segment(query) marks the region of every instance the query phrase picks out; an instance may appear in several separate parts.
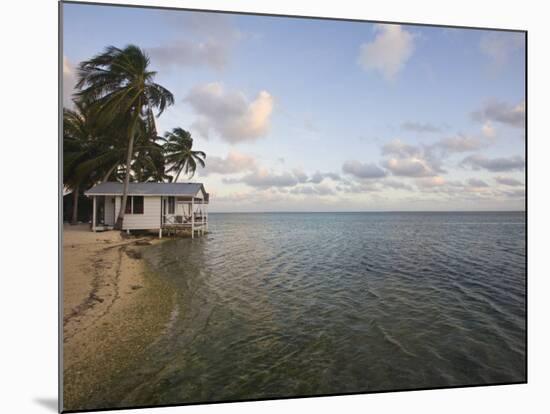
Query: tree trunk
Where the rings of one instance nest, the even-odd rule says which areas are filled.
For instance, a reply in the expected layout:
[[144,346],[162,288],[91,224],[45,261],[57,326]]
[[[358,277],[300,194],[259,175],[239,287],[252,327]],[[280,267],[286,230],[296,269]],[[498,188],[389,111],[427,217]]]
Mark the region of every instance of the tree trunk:
[[181,172],[181,169],[180,169],[177,174],[175,178],[174,182],[177,182]]
[[113,172],[118,165],[118,163],[114,165],[113,164],[113,168],[112,166],[105,175],[102,180],[102,182],[106,182]]
[[126,209],[128,189],[131,169],[131,164],[133,156],[133,152],[134,138],[137,122],[139,118],[139,113],[136,113],[135,118],[132,123],[130,130],[129,136],[128,149],[126,163],[126,169],[124,181],[123,186],[123,192],[122,196],[121,205],[118,217],[116,222],[114,228],[118,230],[122,230],[125,211]]
[[78,207],[79,189],[79,185],[77,185],[73,190],[73,208],[72,215],[71,224],[75,225],[78,221]]

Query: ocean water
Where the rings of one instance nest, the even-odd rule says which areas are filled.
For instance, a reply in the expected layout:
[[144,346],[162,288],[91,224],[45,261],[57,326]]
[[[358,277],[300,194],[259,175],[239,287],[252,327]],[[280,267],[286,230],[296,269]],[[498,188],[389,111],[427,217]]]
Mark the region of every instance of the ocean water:
[[112,405],[165,404],[246,399],[517,382],[526,380],[525,284],[526,280],[525,213],[310,213],[210,214],[210,233],[203,238],[174,240],[145,249],[144,256],[151,269],[174,286],[173,316],[162,337],[148,349],[148,355],[134,371],[122,394],[110,396]]

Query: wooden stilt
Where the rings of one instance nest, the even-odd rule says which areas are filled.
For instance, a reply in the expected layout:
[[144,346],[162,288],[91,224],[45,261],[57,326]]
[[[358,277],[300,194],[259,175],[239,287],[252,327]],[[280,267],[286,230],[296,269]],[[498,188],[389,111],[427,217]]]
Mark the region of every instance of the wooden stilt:
[[92,231],[95,232],[96,230],[96,196],[93,196],[93,206],[92,223]]
[[191,200],[191,237],[193,240],[194,236],[194,225],[195,221],[194,208],[194,197],[192,197]]

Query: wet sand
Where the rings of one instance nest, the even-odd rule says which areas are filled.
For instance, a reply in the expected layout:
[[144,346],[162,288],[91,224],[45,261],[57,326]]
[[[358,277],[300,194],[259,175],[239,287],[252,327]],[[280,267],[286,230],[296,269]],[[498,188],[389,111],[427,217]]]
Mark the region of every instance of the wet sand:
[[154,237],[139,237],[123,238],[118,231],[95,233],[91,232],[88,225],[66,226],[63,235],[64,262],[63,315],[63,406],[65,410],[99,408],[95,403],[114,378],[142,356],[145,350],[161,333],[169,321],[173,298],[170,286],[150,274],[141,258],[140,250],[149,244],[162,242]]

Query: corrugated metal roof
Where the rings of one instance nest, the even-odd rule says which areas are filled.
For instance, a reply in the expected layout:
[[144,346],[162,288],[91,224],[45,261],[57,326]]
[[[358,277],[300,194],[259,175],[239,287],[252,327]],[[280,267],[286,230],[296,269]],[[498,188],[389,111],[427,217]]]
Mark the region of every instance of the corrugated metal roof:
[[[205,190],[202,183],[163,183],[147,182],[137,183],[129,183],[128,195],[165,196],[196,196],[202,188],[206,195],[206,199],[208,199],[208,195]],[[122,195],[123,189],[123,184],[119,182],[103,182],[93,187],[84,193],[87,195]]]

